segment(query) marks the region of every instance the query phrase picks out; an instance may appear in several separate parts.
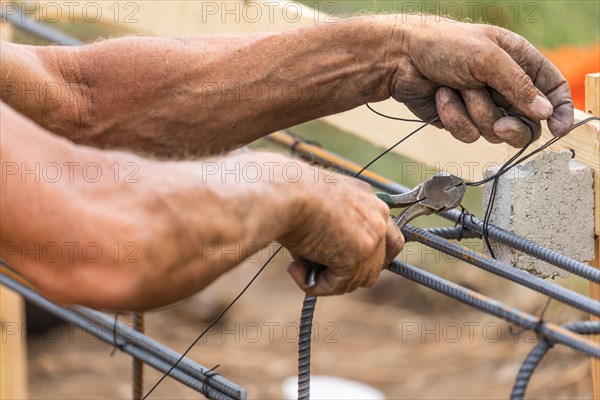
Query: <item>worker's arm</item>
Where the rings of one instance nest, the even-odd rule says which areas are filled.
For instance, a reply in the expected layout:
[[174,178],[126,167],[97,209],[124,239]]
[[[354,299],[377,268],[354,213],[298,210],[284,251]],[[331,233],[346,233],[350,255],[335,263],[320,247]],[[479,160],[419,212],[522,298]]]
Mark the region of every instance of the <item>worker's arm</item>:
[[197,155],[234,148],[274,131],[319,117],[348,110],[365,103],[385,100],[391,96],[407,105],[419,118],[430,119],[439,114],[444,127],[460,140],[471,142],[482,136],[493,142],[505,141],[516,146],[523,146],[530,137],[529,128],[517,118],[509,117],[500,107],[537,121],[548,118],[551,131],[557,136],[569,132],[573,117],[573,106],[568,85],[560,73],[524,39],[508,31],[493,26],[431,20],[401,15],[360,17],[273,34],[172,38],[131,37],[102,41],[79,48],[22,46],[2,43],[2,99],[49,130],[78,142],[97,146],[136,149],[170,157]]
[[[33,282],[43,293],[58,301],[115,309],[141,309],[161,306],[186,297],[206,286],[219,276],[274,240],[278,240],[297,255],[329,266],[314,291],[317,295],[337,294],[373,284],[383,266],[399,252],[404,240],[389,216],[389,209],[361,182],[315,169],[308,165],[274,153],[252,153],[194,162],[158,162],[115,151],[102,151],[72,143],[49,133],[1,102],[0,109],[0,163],[2,170],[0,193],[0,256]],[[297,265],[289,271],[301,285],[300,270]]]

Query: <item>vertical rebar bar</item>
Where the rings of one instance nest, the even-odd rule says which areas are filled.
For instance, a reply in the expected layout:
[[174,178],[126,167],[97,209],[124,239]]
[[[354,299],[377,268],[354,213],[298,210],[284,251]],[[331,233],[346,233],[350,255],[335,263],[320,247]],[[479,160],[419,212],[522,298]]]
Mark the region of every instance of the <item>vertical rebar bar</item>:
[[[133,400],[143,400],[143,362],[137,358],[133,357],[132,380],[132,386]],[[143,312],[135,312],[133,318],[134,330],[137,332],[144,333],[145,327],[145,318]]]

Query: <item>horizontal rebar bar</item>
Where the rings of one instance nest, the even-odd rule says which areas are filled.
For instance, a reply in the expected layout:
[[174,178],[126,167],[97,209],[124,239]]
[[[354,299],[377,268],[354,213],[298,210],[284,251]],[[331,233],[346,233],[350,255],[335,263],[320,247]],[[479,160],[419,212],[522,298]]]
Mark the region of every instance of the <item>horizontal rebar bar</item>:
[[[489,237],[495,240],[548,263],[595,283],[600,283],[600,270],[540,245],[513,233],[489,224]],[[333,168],[340,172],[353,176],[363,169],[355,163],[317,146],[306,142],[299,138],[284,132],[277,132],[268,136],[269,140],[277,144],[291,149],[305,160]],[[370,184],[376,188],[394,194],[406,193],[412,189],[367,170],[361,173],[358,178]],[[472,215],[465,215],[456,209],[437,214],[451,221],[462,225],[469,230],[479,234],[483,234],[483,222]]]
[[468,229],[461,226],[459,227],[430,228],[425,228],[424,231],[428,232],[434,235],[450,240],[458,240],[476,238],[481,238],[481,235]]
[[28,19],[25,14],[19,12],[14,14],[6,14],[0,12],[0,19],[4,22],[8,22],[16,28],[50,42],[68,46],[79,46],[84,44],[83,42],[64,33],[48,26],[42,23],[33,22]]
[[407,224],[402,231],[407,241],[415,241],[490,272],[536,291],[596,316],[600,316],[600,302],[558,285],[553,284],[545,280],[492,258],[488,257],[419,228]]
[[541,321],[533,315],[511,307],[501,302],[447,280],[406,263],[396,260],[386,269],[410,280],[453,298],[482,311],[495,316],[522,327],[533,330],[544,337],[582,352],[595,358],[600,358],[600,348],[591,341],[553,323]]
[[[91,318],[86,318],[85,313],[89,312],[97,317],[99,312],[81,307],[76,310],[58,305],[45,298],[34,290],[19,282],[2,272],[0,276],[0,283],[22,295],[25,299],[54,315],[79,327],[109,344],[114,345],[115,337],[113,330],[113,322],[99,324],[97,319]],[[208,369],[195,363],[189,359],[184,358],[181,364],[171,371],[170,376],[187,386],[209,396],[210,399],[246,400],[246,391],[219,375],[209,376],[204,374]],[[117,323],[117,338],[122,340],[118,344],[120,349],[138,359],[160,371],[166,373],[175,364],[173,360],[165,358],[165,347],[159,344],[145,335],[137,332],[128,340],[124,340],[122,333],[131,330],[121,323]],[[226,394],[217,388],[219,384],[230,389]],[[171,354],[178,358],[178,354],[173,351],[169,350]],[[105,315],[105,322],[112,320]],[[144,343],[145,347],[138,344]],[[185,365],[185,369],[180,366]]]
[[[116,322],[117,331],[124,342],[128,341],[133,341],[135,345],[152,354],[171,365],[174,365],[180,357],[180,354],[149,337],[144,337],[133,331],[123,323]],[[246,395],[244,389],[226,380],[218,375],[209,377],[206,375],[209,370],[195,363],[188,358],[184,358],[178,363],[178,368],[188,375],[197,376],[201,381],[230,396],[236,398],[245,398]],[[113,330],[115,326],[114,320],[104,313],[86,307],[78,306],[73,306],[74,311],[83,315],[88,319],[98,325],[108,329]],[[126,336],[124,332],[130,332],[131,336]]]

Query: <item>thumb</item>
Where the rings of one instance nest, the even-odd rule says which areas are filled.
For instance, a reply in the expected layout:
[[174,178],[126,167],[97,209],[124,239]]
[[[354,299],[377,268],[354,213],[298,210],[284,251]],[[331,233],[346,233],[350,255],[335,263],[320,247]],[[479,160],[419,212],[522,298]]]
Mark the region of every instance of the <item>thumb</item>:
[[486,62],[488,73],[486,77],[486,83],[498,92],[516,109],[525,116],[533,120],[544,120],[549,118],[553,113],[553,106],[543,93],[535,86],[532,80],[521,67],[501,48],[497,48],[495,54]]

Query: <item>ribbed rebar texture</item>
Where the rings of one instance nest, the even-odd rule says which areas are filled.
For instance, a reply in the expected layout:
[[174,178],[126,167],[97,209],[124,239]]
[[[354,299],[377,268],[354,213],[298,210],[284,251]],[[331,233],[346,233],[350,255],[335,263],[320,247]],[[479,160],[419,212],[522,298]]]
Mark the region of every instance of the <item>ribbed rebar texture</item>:
[[[133,400],[142,400],[143,396],[143,362],[133,357],[132,374],[132,394]],[[133,319],[134,327],[135,331],[140,333],[144,333],[145,329],[145,317],[143,312],[135,312]]]
[[[489,237],[493,239],[562,269],[596,283],[600,283],[600,270],[578,261],[526,239],[513,233],[489,224]],[[353,176],[362,169],[359,165],[328,151],[308,143],[301,142],[287,133],[279,132],[268,137],[273,142],[289,148],[293,148],[296,153],[308,160],[334,169],[342,173]],[[398,194],[405,193],[411,190],[405,186],[369,171],[364,171],[358,178],[370,184],[374,187],[392,194]],[[465,215],[460,211],[455,209],[437,214],[451,221],[462,225],[472,231],[482,235],[484,223],[473,215]]]
[[[511,400],[521,400],[524,398],[528,385],[535,370],[545,355],[553,345],[549,340],[543,339],[537,344],[527,356],[518,372],[516,380],[511,393]],[[600,334],[600,321],[580,321],[564,325],[563,328],[564,328],[582,335]]]
[[299,330],[298,370],[298,400],[310,400],[310,370],[311,348],[312,326],[313,319],[317,298],[316,296],[307,294],[304,300],[301,314]]
[[[70,308],[60,306],[48,300],[30,288],[2,272],[0,276],[0,283],[22,295],[27,300],[54,315],[81,328],[90,334],[111,345],[115,345],[115,335],[119,349],[164,373],[172,367],[174,360],[178,359],[180,355],[141,333],[135,333],[133,341],[131,328],[121,323],[116,324],[116,335],[114,330],[115,326],[113,319],[102,313],[84,307]],[[209,399],[238,400],[246,400],[246,392],[238,386],[220,376],[206,376],[208,369],[184,358],[178,366],[170,372],[170,376],[187,386],[206,395]],[[5,265],[4,261],[0,259],[1,264]]]
[[482,311],[495,316],[522,327],[533,330],[543,337],[567,346],[591,356],[600,359],[600,349],[594,343],[571,332],[557,325],[547,322],[542,322],[535,316],[509,306],[503,303],[444,279],[406,263],[396,260],[387,269],[410,280],[453,298]]
[[458,240],[474,238],[481,238],[481,235],[477,233],[463,227],[445,227],[441,228],[427,228],[423,230],[427,232],[439,236],[448,240]]
[[[240,387],[229,381],[217,374],[213,375],[210,370],[195,363],[188,358],[184,358],[177,364],[177,368],[188,375],[197,377],[206,385],[233,398],[240,399],[246,399],[246,392]],[[146,352],[151,353],[171,366],[179,359],[180,354],[149,337],[142,335],[136,335],[134,344],[138,347]],[[103,313],[85,307],[75,306],[74,311],[84,316],[94,324],[103,328],[112,329],[114,324],[113,320]],[[126,343],[131,337],[126,335],[132,331],[125,325],[118,322],[117,329],[120,336],[119,342]]]
[[[493,225],[488,226],[490,238],[537,258],[543,261],[595,283],[600,283],[600,270],[566,256],[555,251],[535,243],[527,239]],[[458,222],[470,230],[483,235],[484,227],[484,222],[475,217],[471,216],[461,217],[461,212],[457,210],[452,210],[438,214],[441,216],[454,222]]]
[[402,231],[407,241],[414,241],[418,242],[471,264],[509,280],[561,301],[571,306],[587,312],[596,316],[600,316],[600,302],[563,287],[551,283],[540,278],[491,258],[486,257],[479,253],[466,248],[442,238],[410,225],[406,225]]

